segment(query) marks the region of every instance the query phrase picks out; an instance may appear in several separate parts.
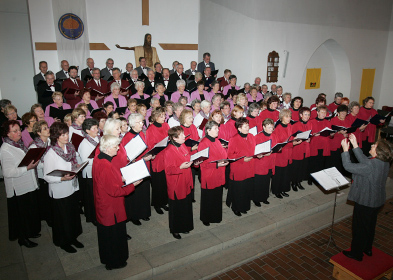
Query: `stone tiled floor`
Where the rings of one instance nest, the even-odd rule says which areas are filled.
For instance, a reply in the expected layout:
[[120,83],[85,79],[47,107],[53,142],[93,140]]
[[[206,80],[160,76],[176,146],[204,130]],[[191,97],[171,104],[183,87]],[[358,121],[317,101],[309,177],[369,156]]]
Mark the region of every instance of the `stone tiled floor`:
[[[333,266],[329,263],[329,259],[339,251],[331,245],[327,248],[326,244],[322,245],[321,240],[328,241],[330,234],[330,226],[287,245],[279,249],[217,276],[212,280],[247,279],[308,279],[312,280],[319,279],[333,279],[332,274]],[[378,217],[374,246],[388,254],[393,255],[393,212],[385,214],[388,210],[393,210],[393,205],[388,202],[393,202],[391,198],[385,205]],[[335,224],[334,229],[334,239],[339,249],[342,250],[349,248],[351,240],[351,227],[352,217],[343,220]]]

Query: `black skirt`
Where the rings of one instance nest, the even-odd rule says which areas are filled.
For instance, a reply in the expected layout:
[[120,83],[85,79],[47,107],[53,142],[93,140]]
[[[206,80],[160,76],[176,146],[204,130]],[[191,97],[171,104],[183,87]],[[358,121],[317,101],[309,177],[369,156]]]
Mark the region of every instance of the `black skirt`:
[[169,228],[171,233],[181,233],[188,232],[194,229],[193,224],[192,198],[190,193],[186,198],[178,200],[175,193],[175,200],[169,199]]
[[78,194],[79,193],[75,192],[73,194],[65,198],[57,199],[52,198],[53,212],[54,222],[53,220],[52,235],[53,241],[56,246],[61,246],[70,245],[82,232],[81,220],[80,216]]
[[255,175],[255,186],[254,191],[252,196],[252,200],[255,202],[262,202],[267,201],[267,200],[269,196],[270,180],[271,180],[272,172],[270,169],[267,175]]
[[168,203],[168,199],[167,188],[165,172],[164,170],[160,172],[151,172],[151,180],[152,194],[152,198],[151,205],[154,207],[158,207],[159,208],[167,205]]
[[44,220],[48,223],[47,224],[51,226],[53,222],[53,216],[51,203],[51,199],[49,195],[48,184],[44,179],[38,179],[40,187],[38,191],[39,210],[40,214],[40,220]]
[[105,226],[97,223],[97,231],[99,251],[100,259],[101,263],[106,265],[113,266],[119,266],[125,263],[129,256],[127,238],[126,223],[125,221],[117,223],[111,226]]
[[93,185],[93,179],[91,178],[84,178],[84,182],[85,186],[82,190],[84,192],[83,196],[84,198],[83,203],[84,201],[84,213],[86,218],[86,222],[92,222],[96,223],[96,216],[94,200]]
[[29,238],[38,234],[41,230],[41,225],[39,213],[38,196],[38,190],[34,190],[36,191],[29,192],[23,195],[16,196],[15,192],[13,197],[7,199],[8,222],[9,236],[9,240],[21,239],[25,238]]
[[255,178],[253,177],[242,181],[238,181],[230,180],[228,192],[227,197],[227,204],[231,205],[233,211],[237,211],[244,212],[249,211],[251,207],[251,199],[255,186]]
[[318,155],[316,156],[311,156],[309,162],[309,169],[310,173],[314,173],[322,170],[325,169],[327,157],[323,156],[323,150],[321,149],[318,150]]
[[330,164],[328,165],[331,167],[336,167],[341,174],[345,173],[344,172],[344,169],[341,158],[341,149],[337,149],[336,151],[331,151],[331,155],[329,161]]
[[144,179],[143,182],[136,186],[135,191],[129,195],[125,197],[125,208],[128,220],[137,220],[151,217],[150,194],[150,179]]
[[291,165],[291,180],[292,182],[299,183],[304,180],[308,179],[309,175],[309,168],[308,164],[309,162],[309,158],[304,158],[301,160],[293,160],[292,164]]
[[288,165],[284,167],[280,167],[276,166],[275,169],[275,174],[272,178],[271,183],[271,189],[273,194],[279,194],[282,192],[286,192],[290,191],[290,171],[291,165],[288,164]]
[[220,223],[222,220],[222,204],[223,190],[223,186],[212,189],[201,189],[201,194],[200,217],[200,221],[208,223]]

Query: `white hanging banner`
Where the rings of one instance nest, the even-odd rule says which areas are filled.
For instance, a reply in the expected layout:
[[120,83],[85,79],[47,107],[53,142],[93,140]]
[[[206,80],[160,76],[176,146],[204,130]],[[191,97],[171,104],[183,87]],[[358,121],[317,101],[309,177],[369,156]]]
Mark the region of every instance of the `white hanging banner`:
[[90,50],[87,26],[87,20],[85,0],[52,0],[52,4],[55,28],[56,36],[57,48],[59,63],[63,60],[67,60],[70,65],[79,66],[80,71],[85,65],[86,59],[90,57]]

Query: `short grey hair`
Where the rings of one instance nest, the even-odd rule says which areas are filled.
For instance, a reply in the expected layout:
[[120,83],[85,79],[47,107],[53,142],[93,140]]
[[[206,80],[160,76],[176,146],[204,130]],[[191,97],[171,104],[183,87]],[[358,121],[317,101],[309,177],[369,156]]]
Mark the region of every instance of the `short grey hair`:
[[362,106],[356,101],[352,101],[349,105],[348,107],[350,112],[352,110],[354,106],[355,108],[356,106],[360,108]]
[[343,94],[341,92],[337,92],[335,95],[335,99],[336,98],[338,97],[343,98]]
[[283,99],[285,99],[285,97],[289,95],[292,99],[292,94],[288,92],[287,92],[283,94]]
[[173,106],[172,107],[174,113],[177,109],[181,108],[185,109],[184,108],[183,104],[182,104],[179,102],[176,103],[175,102]]
[[143,115],[142,115],[138,113],[133,113],[129,115],[128,119],[128,123],[130,127],[134,127],[137,122],[139,121],[143,121],[144,119]]
[[194,107],[198,102],[200,105],[201,101],[198,99],[194,99],[191,103],[191,107],[194,108]]
[[164,84],[162,83],[156,83],[155,86],[156,91],[159,86],[163,86],[165,88]]
[[211,106],[211,102],[207,100],[203,100],[201,103],[201,109],[206,107]]
[[108,62],[109,61],[115,62],[114,61],[112,58],[108,58],[106,61],[107,64]]
[[102,138],[101,136],[99,148],[101,152],[106,153],[108,149],[119,145],[120,143],[120,138],[112,135],[104,135]]
[[120,89],[120,85],[117,84],[119,83],[113,82],[110,87],[110,90],[112,93],[113,89],[117,88]]
[[45,73],[44,77],[45,76],[46,79],[47,77],[47,76],[51,75],[55,76],[54,72],[53,72],[49,70]]
[[116,127],[119,126],[120,128],[121,124],[121,121],[118,119],[108,118],[104,126],[103,131],[103,135],[112,135],[113,132]]
[[196,72],[195,74],[195,78],[202,79],[202,77],[203,77],[201,72]]
[[155,101],[159,101],[159,98],[155,97],[153,97],[152,99],[151,97],[150,104],[151,106],[154,102]]
[[266,100],[273,96],[273,94],[269,92],[267,92],[264,96],[264,100]]
[[147,71],[147,75],[148,74],[151,72],[153,72],[154,75],[154,71],[151,69]]
[[140,87],[144,88],[145,86],[145,84],[141,81],[137,81],[135,84],[135,88],[137,91]]
[[96,67],[95,66],[92,70],[92,72],[97,71],[97,70],[100,71],[100,69]]
[[279,86],[276,86],[276,90],[277,89],[281,88],[282,90],[282,86],[281,85],[277,85]]
[[251,103],[249,107],[248,114],[248,115],[252,115],[251,114],[254,110],[258,110],[258,111],[260,110],[260,106],[259,104],[254,102],[255,103]]
[[215,126],[217,126],[218,128],[219,124],[213,120],[211,120],[207,122],[205,126],[205,131],[208,132],[206,131],[210,130]]
[[214,100],[218,98],[222,99],[220,98],[222,98],[221,94],[216,94],[212,97],[211,102],[214,103]]
[[187,104],[188,102],[188,98],[185,96],[181,96],[178,101],[180,104],[182,100],[185,100]]
[[182,79],[178,80],[176,83],[176,87],[179,88],[179,86],[185,86],[186,84],[186,82]]
[[291,117],[292,115],[292,114],[291,110],[287,109],[282,109],[279,114],[279,120],[282,121],[282,118],[286,116],[287,116]]
[[179,62],[176,66],[176,71],[180,64],[181,65],[183,66],[183,64]]

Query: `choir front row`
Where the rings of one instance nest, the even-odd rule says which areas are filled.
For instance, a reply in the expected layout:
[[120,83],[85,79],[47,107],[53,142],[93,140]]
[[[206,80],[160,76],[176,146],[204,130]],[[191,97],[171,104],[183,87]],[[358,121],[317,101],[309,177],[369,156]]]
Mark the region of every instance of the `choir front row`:
[[[99,121],[87,118],[83,110],[76,110],[70,129],[65,123],[55,122],[49,127],[44,119],[34,123],[33,131],[38,135],[29,147],[43,147],[47,150],[40,161],[31,163],[26,167],[17,167],[29,149],[23,144],[19,121],[11,120],[4,123],[4,141],[0,153],[7,195],[9,230],[9,240],[18,240],[19,244],[30,248],[38,245],[29,239],[39,237],[41,228],[40,220],[44,219],[52,229],[53,243],[69,253],[75,253],[77,249],[85,246],[76,239],[82,232],[79,201],[83,202],[87,222],[93,222],[97,227],[100,259],[107,269],[121,268],[127,264],[128,252],[126,222],[130,221],[141,226],[140,220],[149,221],[152,205],[159,215],[169,210],[169,229],[174,238],[179,239],[194,228],[192,205],[194,198],[193,192],[195,177],[199,178],[201,184],[200,219],[205,226],[222,221],[223,188],[227,188],[226,205],[232,209],[235,215],[240,216],[250,210],[252,201],[259,208],[262,202],[267,205],[270,191],[277,198],[287,197],[290,190],[304,189],[300,182],[309,179],[310,173],[335,165],[338,167],[337,155],[331,143],[340,143],[346,132],[339,132],[329,137],[321,137],[318,132],[331,125],[325,119],[327,110],[324,105],[317,108],[317,118],[310,121],[310,109],[304,106],[297,111],[283,109],[279,112],[269,107],[256,117],[243,117],[243,108],[236,105],[232,111],[232,118],[224,125],[222,113],[213,111],[203,130],[203,136],[200,140],[197,127],[193,123],[193,111],[183,110],[179,117],[180,126],[170,127],[165,121],[166,113],[164,108],[158,107],[151,111],[151,124],[143,134],[144,116],[133,112],[128,118],[129,131],[121,137],[121,120],[108,119],[103,128],[103,136],[100,137]],[[148,147],[134,161],[145,160],[152,177],[125,186],[120,169],[129,163],[124,145],[139,134]],[[279,143],[289,142],[277,153],[254,154],[256,145],[270,140],[272,147]],[[84,160],[90,163],[77,175],[52,176],[48,173],[54,170],[75,170]],[[209,158],[198,162],[189,160],[192,155],[209,147]],[[148,153],[156,144],[169,136],[168,146],[157,154]],[[304,141],[295,139],[294,132],[312,130],[312,137]],[[84,139],[77,150],[70,142],[72,133],[80,134]],[[258,127],[258,132],[255,136],[250,133],[250,121]],[[190,138],[200,142],[192,146],[186,145],[185,141]],[[291,124],[292,114],[298,114],[298,122]]]

